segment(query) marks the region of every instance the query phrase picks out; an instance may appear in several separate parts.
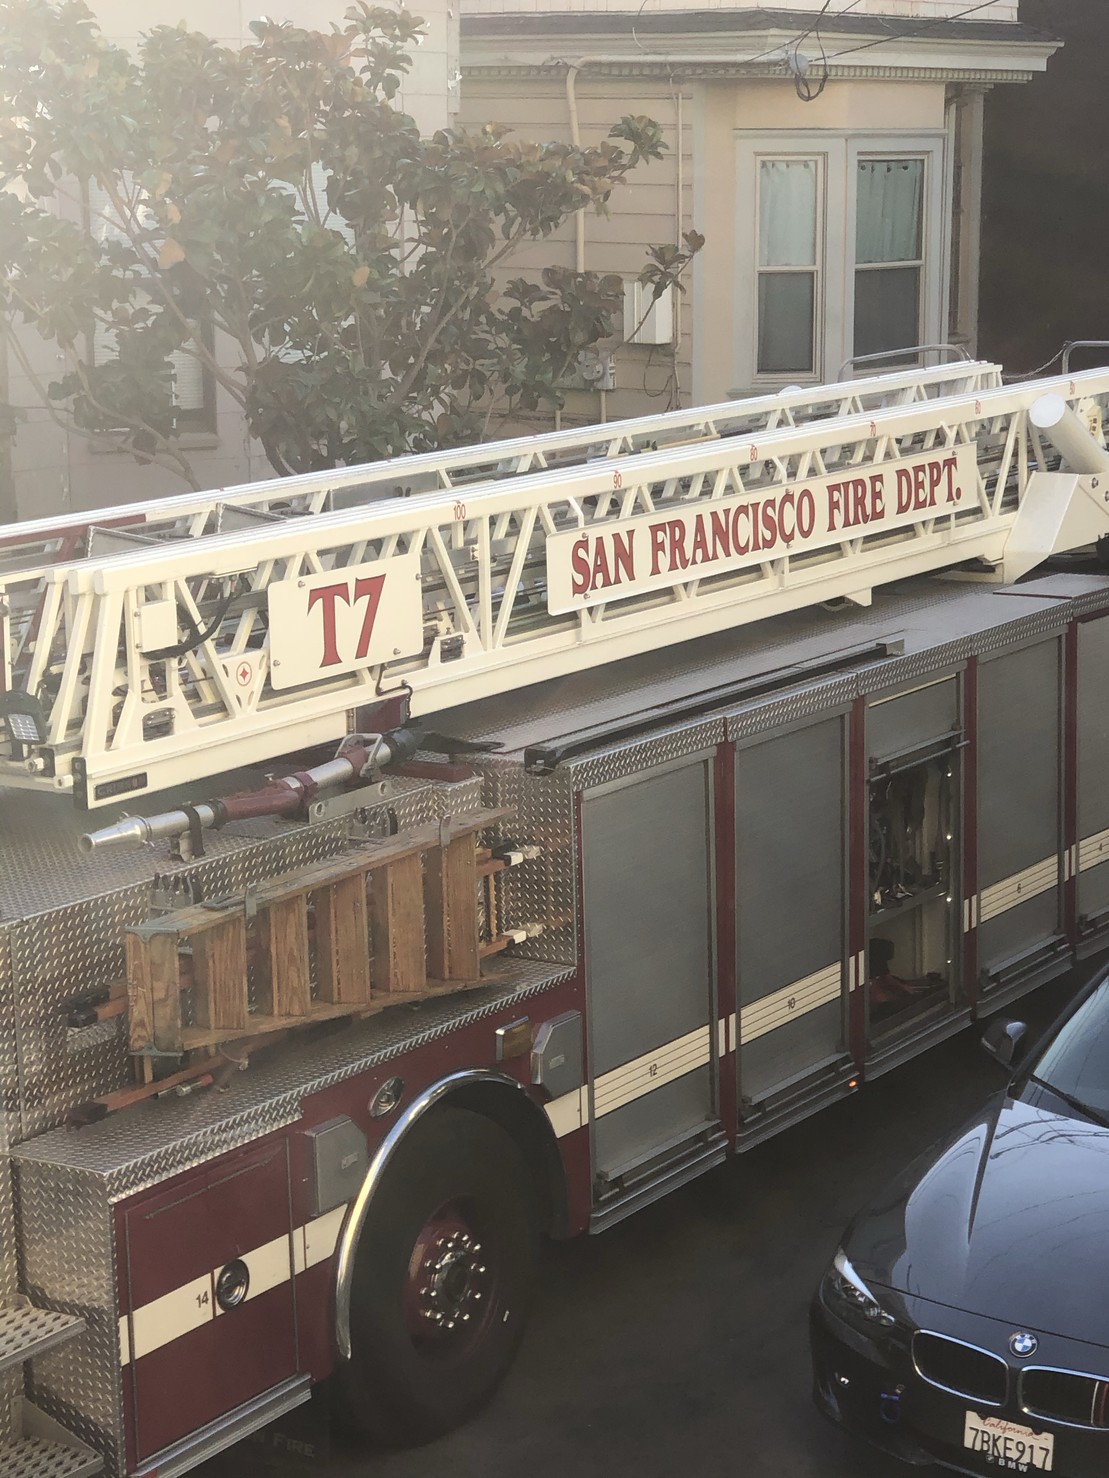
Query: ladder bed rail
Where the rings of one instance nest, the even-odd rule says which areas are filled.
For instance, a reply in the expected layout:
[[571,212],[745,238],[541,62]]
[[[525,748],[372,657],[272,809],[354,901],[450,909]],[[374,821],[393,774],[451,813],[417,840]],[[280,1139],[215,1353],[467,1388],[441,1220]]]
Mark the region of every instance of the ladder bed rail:
[[347,732],[349,712],[399,690],[409,692],[414,712],[427,713],[831,598],[867,601],[874,585],[968,560],[998,567],[1034,477],[1050,473],[1060,454],[1028,414],[1047,393],[1080,414],[1079,437],[1104,458],[1100,424],[1109,407],[1109,371],[1094,372],[769,430],[755,438],[702,442],[484,484],[462,493],[426,494],[195,542],[75,563],[48,571],[43,617],[32,641],[22,687],[42,702],[43,743],[27,745],[0,769],[8,782],[77,791],[90,807],[337,738]]

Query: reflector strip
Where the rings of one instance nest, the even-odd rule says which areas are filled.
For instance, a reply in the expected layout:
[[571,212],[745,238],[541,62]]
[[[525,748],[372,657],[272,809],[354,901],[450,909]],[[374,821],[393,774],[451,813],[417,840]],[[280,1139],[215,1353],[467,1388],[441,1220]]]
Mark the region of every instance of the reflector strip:
[[585,1126],[588,1122],[588,1100],[587,1089],[583,1086],[547,1103],[544,1107],[556,1136],[560,1138]]
[[131,1357],[137,1359],[156,1350],[212,1320],[215,1307],[213,1273],[208,1273],[163,1295],[133,1312],[131,1319]]
[[712,1049],[712,1027],[707,1023],[687,1034],[603,1075],[595,1081],[593,1091],[593,1114],[597,1119],[708,1063]]
[[1080,871],[1085,871],[1109,860],[1109,828],[1082,839],[1079,844],[1078,865]]
[[[221,1268],[217,1268],[134,1310],[129,1319],[125,1314],[119,1319],[120,1363],[124,1367],[218,1317],[222,1313],[215,1299],[215,1283]],[[251,1276],[244,1303],[290,1281],[293,1276],[332,1256],[349,1207],[345,1204],[241,1256]]]
[[741,1009],[740,1017],[740,1039],[742,1044],[746,1044],[820,1007],[840,998],[842,983],[842,964],[838,961]]
[[1059,857],[1053,854],[1043,860],[981,891],[979,909],[979,922],[984,923],[1019,904],[1058,886],[1060,874]]

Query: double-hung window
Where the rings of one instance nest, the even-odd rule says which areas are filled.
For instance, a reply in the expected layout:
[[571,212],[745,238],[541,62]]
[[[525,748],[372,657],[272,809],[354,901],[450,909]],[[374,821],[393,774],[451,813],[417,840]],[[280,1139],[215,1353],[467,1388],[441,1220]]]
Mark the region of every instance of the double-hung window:
[[856,211],[854,293],[854,354],[866,355],[918,345],[923,342],[921,318],[924,257],[924,223],[925,157],[859,157],[856,167]]
[[821,161],[820,157],[783,156],[759,160],[758,195],[759,249],[758,272],[758,332],[757,361],[759,374],[813,374],[816,365],[818,312],[821,296]]
[[[736,386],[754,388],[837,379],[842,365],[856,357],[896,351],[943,339],[943,301],[949,266],[949,185],[945,134],[885,135],[821,132],[802,134],[785,130],[775,133],[737,133]],[[889,362],[904,367],[912,361],[901,355]]]

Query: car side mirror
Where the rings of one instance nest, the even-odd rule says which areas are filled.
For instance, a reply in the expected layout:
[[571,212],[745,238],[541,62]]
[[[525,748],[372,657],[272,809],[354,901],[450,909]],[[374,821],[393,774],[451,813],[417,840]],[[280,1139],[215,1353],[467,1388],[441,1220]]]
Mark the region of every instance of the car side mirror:
[[1028,1034],[1028,1028],[1025,1022],[1004,1017],[999,1017],[991,1021],[983,1034],[982,1043],[984,1050],[1001,1065],[1008,1069],[1012,1068]]

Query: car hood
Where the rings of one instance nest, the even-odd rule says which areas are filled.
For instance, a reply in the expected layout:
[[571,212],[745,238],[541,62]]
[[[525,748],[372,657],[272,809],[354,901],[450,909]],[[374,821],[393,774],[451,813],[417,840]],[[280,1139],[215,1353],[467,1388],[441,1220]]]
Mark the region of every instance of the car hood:
[[910,1167],[854,1224],[845,1243],[848,1256],[865,1281],[974,1313],[1098,1344],[1109,1344],[1109,1302],[1103,1295],[1109,1254],[1109,1129],[1043,1107],[1003,1097],[991,1100],[981,1115],[952,1139]]

